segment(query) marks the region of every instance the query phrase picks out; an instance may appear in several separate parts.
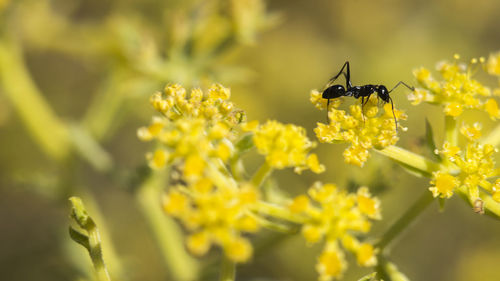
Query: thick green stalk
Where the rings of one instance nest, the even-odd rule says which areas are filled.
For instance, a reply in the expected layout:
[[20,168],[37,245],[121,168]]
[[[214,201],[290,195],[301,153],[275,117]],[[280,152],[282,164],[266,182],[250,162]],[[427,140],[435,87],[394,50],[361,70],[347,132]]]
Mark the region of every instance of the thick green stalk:
[[255,207],[254,211],[265,214],[272,217],[277,218],[296,223],[301,224],[306,222],[308,218],[302,217],[304,216],[294,214],[291,212],[285,207],[280,206],[275,204],[269,203],[263,201],[259,201],[255,206]]
[[459,130],[458,132],[457,122],[455,118],[451,116],[445,116],[445,140],[451,144],[451,145],[456,146],[458,143],[458,136]]
[[6,96],[10,101],[35,141],[47,155],[56,160],[63,160],[68,154],[71,148],[68,131],[64,124],[55,114],[31,78],[23,57],[21,45],[15,39],[4,37],[0,39],[0,82]]
[[271,166],[266,162],[264,162],[259,169],[253,176],[251,180],[251,183],[256,187],[260,187],[265,181],[272,172],[273,170]]
[[376,151],[404,165],[415,170],[421,174],[429,176],[434,172],[443,168],[439,164],[428,159],[422,156],[396,146],[390,146]]
[[154,172],[149,179],[144,182],[137,192],[137,199],[140,207],[159,245],[160,251],[164,258],[167,267],[173,276],[174,280],[185,281],[197,280],[199,268],[198,263],[186,251],[184,247],[183,235],[181,230],[174,220],[166,216],[161,207],[160,199],[162,195],[162,187],[165,182],[165,176],[158,172]]

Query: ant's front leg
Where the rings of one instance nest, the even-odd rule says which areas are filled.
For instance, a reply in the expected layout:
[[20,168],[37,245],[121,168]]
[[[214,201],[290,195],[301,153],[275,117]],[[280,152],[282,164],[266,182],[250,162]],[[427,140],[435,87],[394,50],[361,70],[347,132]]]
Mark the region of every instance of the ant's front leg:
[[368,103],[370,98],[372,94],[370,92],[370,95],[369,93],[367,97],[366,95],[366,101],[364,95],[362,98],[362,108],[364,108],[364,106]]
[[[362,112],[362,116],[363,122],[365,122],[364,107],[369,101],[370,98],[372,94],[371,93],[366,96],[367,97],[363,96],[361,98],[361,102],[362,108],[361,106]],[[366,101],[365,99],[366,97]]]

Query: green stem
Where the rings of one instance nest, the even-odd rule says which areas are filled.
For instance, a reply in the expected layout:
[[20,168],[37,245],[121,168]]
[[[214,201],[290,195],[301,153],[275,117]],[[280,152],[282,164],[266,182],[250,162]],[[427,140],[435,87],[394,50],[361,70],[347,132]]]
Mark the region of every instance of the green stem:
[[175,280],[186,281],[197,280],[199,268],[198,263],[185,251],[182,231],[178,226],[173,219],[166,216],[162,210],[160,200],[163,186],[165,181],[165,176],[161,173],[152,173],[149,179],[143,182],[136,195],[140,208],[155,236],[167,267],[171,272]]
[[458,143],[458,132],[457,123],[455,118],[451,116],[445,116],[445,140],[451,144],[451,145],[456,146]]
[[492,130],[488,136],[481,140],[481,144],[490,144],[494,146],[498,146],[500,143],[500,125],[499,125]]
[[480,192],[480,197],[483,201],[485,210],[486,210],[494,214],[498,218],[500,218],[500,203],[494,200],[491,195],[490,195],[483,191]]
[[149,80],[122,72],[115,73],[105,81],[101,88],[92,101],[82,121],[82,125],[95,139],[102,140],[108,138],[119,126],[123,112],[127,110],[127,102],[135,97],[140,96],[138,93],[152,93],[157,85]]
[[260,201],[256,203],[254,211],[268,215],[272,217],[277,218],[296,223],[301,224],[305,223],[308,219],[304,217],[299,215],[295,215],[288,210],[288,209],[281,206],[270,203],[264,202],[265,201]]
[[251,180],[251,183],[256,187],[260,187],[265,181],[271,173],[272,173],[273,169],[267,162],[264,162],[259,169],[253,176]]
[[81,197],[85,203],[86,210],[91,213],[94,220],[99,223],[99,233],[101,240],[105,242],[102,246],[103,249],[106,254],[106,261],[107,267],[110,271],[114,277],[120,280],[129,280],[125,274],[123,265],[118,255],[110,233],[108,225],[105,218],[96,201],[93,195],[87,191],[89,189],[79,189],[77,193],[81,195]]
[[403,274],[397,267],[395,264],[389,261],[382,257],[381,258],[380,256],[379,263],[376,268],[378,278],[380,278],[380,280],[403,281],[409,281],[410,279]]
[[70,227],[70,235],[76,242],[84,246],[88,251],[96,272],[97,278],[100,281],[111,281],[108,271],[104,262],[102,251],[100,235],[96,225],[92,218],[88,215],[81,199],[77,197],[71,197],[70,200],[72,207],[71,215],[80,227],[86,231],[86,235]]
[[419,215],[433,202],[433,198],[431,192],[425,190],[418,200],[408,209],[405,212],[382,236],[380,240],[375,246],[380,249],[380,253],[383,254],[383,251],[389,244],[394,238],[401,234],[403,230],[407,229],[410,224],[415,221],[415,218]]
[[45,99],[43,95],[34,83],[25,64],[22,52],[22,47],[15,39],[7,38],[1,38],[0,45],[0,81],[5,95],[10,101],[18,113],[22,121],[36,143],[40,146],[41,150],[54,160],[62,161],[68,157],[73,146],[76,147],[81,156],[86,160],[95,168],[100,171],[106,171],[110,169],[112,162],[110,157],[98,143],[94,140],[84,131],[76,126],[70,127],[61,120],[55,113]]
[[[500,203],[494,200],[491,195],[486,192],[482,190],[479,191],[479,196],[482,201],[483,199],[484,205],[484,209],[486,210],[486,214],[492,215],[493,214],[496,219],[500,218]],[[474,202],[471,200],[467,187],[463,186],[462,186],[458,188],[456,193],[458,193],[461,197],[463,199],[470,205],[473,206]]]
[[220,280],[223,281],[234,281],[235,279],[236,268],[236,264],[230,260],[224,255],[222,259],[221,270],[221,275]]
[[421,174],[426,176],[430,176],[433,172],[444,169],[439,164],[428,159],[422,156],[396,146],[389,146],[376,151],[404,165],[405,166],[415,170]]
[[68,128],[71,133],[70,135],[76,151],[78,152],[80,156],[93,166],[97,171],[102,172],[109,172],[113,166],[113,161],[110,155],[88,132],[78,125],[74,124],[70,124]]
[[71,147],[69,139],[69,133],[64,123],[55,114],[33,81],[26,66],[23,56],[21,44],[11,37],[6,36],[0,39],[0,81],[5,95],[10,101],[18,113],[22,121],[35,141],[47,155],[56,160],[62,160],[67,157]]

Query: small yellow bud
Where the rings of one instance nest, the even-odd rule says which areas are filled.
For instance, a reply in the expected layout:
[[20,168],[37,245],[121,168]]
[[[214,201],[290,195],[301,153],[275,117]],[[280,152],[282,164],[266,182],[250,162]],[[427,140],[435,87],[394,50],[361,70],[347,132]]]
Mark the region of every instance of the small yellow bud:
[[303,212],[309,207],[309,200],[307,196],[305,195],[300,195],[296,197],[289,206],[290,211],[294,213],[298,213]]
[[191,253],[195,254],[196,255],[201,256],[207,253],[207,252],[210,248],[211,244],[209,236],[206,232],[199,232],[189,236],[187,239],[187,247]]

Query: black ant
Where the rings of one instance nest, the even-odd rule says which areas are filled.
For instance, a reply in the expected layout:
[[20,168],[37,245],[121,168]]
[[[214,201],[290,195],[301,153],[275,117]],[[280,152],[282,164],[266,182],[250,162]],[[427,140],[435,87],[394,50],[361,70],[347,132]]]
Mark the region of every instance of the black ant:
[[[385,85],[375,85],[369,84],[361,86],[353,86],[350,78],[350,74],[349,61],[346,61],[339,73],[330,79],[328,84],[329,86],[324,90],[322,94],[322,98],[327,99],[327,112],[329,111],[329,107],[330,99],[338,98],[344,96],[351,96],[357,99],[361,97],[362,109],[367,102],[368,102],[371,95],[376,93],[381,100],[385,103],[390,102],[392,107],[392,111],[394,118],[397,131],[397,120],[394,111],[394,107],[392,99],[389,94],[397,87],[402,84],[414,92],[414,87],[409,86],[402,81],[398,82],[389,92]],[[342,74],[344,74],[346,82],[346,87],[339,84],[333,85],[330,85],[338,78]],[[343,70],[347,67],[346,74]]]

